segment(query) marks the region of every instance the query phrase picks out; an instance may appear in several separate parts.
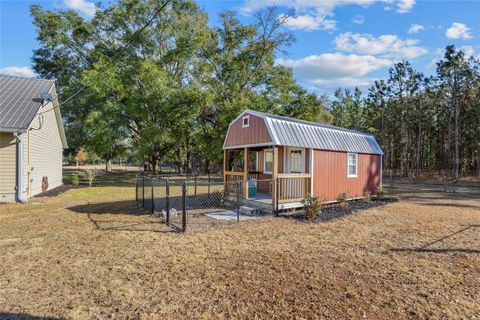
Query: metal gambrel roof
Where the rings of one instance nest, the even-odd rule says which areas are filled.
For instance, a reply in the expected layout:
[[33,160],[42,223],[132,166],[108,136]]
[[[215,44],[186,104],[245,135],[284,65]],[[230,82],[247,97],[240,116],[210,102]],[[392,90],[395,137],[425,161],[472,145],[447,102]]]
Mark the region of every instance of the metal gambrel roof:
[[10,132],[27,130],[30,124],[41,106],[41,103],[33,101],[34,98],[40,98],[41,92],[50,92],[54,84],[54,80],[48,80],[27,78],[12,76],[0,75],[0,131],[6,131]]
[[273,145],[308,148],[359,153],[376,154],[383,154],[383,152],[373,135],[353,130],[297,119],[269,114],[251,110],[245,110],[235,121],[245,114],[249,114],[263,118],[272,138]]

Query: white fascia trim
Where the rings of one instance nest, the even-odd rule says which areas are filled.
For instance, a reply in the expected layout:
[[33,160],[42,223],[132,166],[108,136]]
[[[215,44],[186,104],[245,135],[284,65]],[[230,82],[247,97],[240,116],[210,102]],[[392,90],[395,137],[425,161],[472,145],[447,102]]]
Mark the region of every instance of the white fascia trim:
[[269,147],[273,146],[272,142],[265,142],[267,143],[249,144],[239,145],[223,147],[223,150],[241,149],[245,148],[246,147],[258,147],[267,146]]
[[313,165],[314,161],[314,149],[310,148],[310,155],[309,159],[310,165],[309,163],[310,175],[310,180],[311,178],[310,185],[310,193],[313,197],[314,193],[314,169]]

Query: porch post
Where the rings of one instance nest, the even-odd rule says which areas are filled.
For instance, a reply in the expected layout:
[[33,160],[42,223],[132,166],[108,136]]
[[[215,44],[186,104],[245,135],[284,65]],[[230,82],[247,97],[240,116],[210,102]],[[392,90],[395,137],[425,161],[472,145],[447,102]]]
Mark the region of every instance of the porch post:
[[223,181],[226,182],[226,175],[228,159],[228,150],[226,149],[224,149],[223,166]]
[[249,192],[248,187],[248,152],[249,148],[245,146],[244,151],[244,172],[243,179],[244,183],[243,190],[244,198],[247,199],[248,199]]
[[278,161],[280,160],[278,156],[278,147],[274,146],[273,149],[273,159],[272,178],[273,182],[272,183],[272,204],[275,205],[277,199],[276,198],[278,193],[277,192],[277,185],[276,181],[278,172]]

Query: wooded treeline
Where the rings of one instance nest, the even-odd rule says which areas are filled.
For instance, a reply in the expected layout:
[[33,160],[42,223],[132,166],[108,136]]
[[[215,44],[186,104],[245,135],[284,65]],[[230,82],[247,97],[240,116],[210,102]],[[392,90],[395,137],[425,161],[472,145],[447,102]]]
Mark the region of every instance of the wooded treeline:
[[442,173],[456,180],[461,176],[474,175],[480,178],[480,65],[478,60],[466,56],[464,52],[448,45],[443,58],[437,64],[436,74],[428,77],[415,70],[408,61],[399,62],[390,69],[389,79],[376,81],[368,91],[368,95],[364,99],[358,88],[353,91],[338,89],[335,93],[335,99],[330,107],[334,125],[356,129],[374,134],[384,150],[384,165],[389,174],[414,177],[419,176],[425,171],[429,173]]
[[270,9],[258,13],[253,24],[242,24],[231,11],[222,13],[217,27],[208,26],[208,16],[192,1],[166,0],[121,0],[105,9],[99,9],[93,19],[84,19],[74,11],[46,11],[37,5],[31,7],[40,45],[32,58],[35,71],[43,77],[57,79],[71,154],[83,149],[101,158],[107,163],[126,154],[150,165],[154,172],[158,172],[162,163],[174,163],[179,171],[185,172],[200,164],[207,172],[212,164],[221,163],[223,141],[230,121],[247,108],[357,129],[374,133],[385,151],[385,165],[401,174],[421,174],[423,170],[447,170],[457,177],[461,174],[480,174],[479,152],[480,96],[479,63],[451,47],[447,47],[445,57],[438,65],[437,76],[428,78],[415,71],[407,61],[394,65],[387,81],[377,81],[364,97],[358,89],[352,91],[339,89],[332,99],[309,92],[296,83],[290,69],[274,63],[276,55],[294,42],[293,36],[284,30],[283,25],[288,17]]

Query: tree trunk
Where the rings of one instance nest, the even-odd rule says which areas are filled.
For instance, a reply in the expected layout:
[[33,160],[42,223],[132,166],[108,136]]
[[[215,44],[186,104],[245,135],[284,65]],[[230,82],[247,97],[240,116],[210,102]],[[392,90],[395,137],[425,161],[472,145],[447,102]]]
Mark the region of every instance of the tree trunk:
[[204,173],[206,174],[210,173],[210,161],[209,159],[205,159],[204,168]]
[[404,159],[405,139],[405,132],[404,115],[402,110],[401,117],[401,123],[400,136],[401,134],[400,141],[400,177],[402,178],[404,175]]
[[105,170],[107,172],[111,172],[112,170],[112,164],[111,159],[106,159]]
[[454,134],[455,144],[455,162],[453,178],[454,182],[456,183],[459,177],[460,152],[460,147],[459,116],[460,111],[459,108],[458,103],[456,103],[455,110],[455,130]]
[[416,161],[416,177],[420,176],[420,172],[421,152],[421,121],[419,121],[418,124],[418,133],[417,142]]

